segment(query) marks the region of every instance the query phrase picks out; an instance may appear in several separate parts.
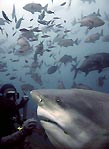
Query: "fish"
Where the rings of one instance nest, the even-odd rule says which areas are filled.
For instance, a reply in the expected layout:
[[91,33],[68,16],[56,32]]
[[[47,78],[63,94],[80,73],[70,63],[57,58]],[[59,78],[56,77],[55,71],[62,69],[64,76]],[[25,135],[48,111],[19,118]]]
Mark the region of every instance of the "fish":
[[15,4],[13,4],[12,17],[12,19],[14,19],[16,15],[15,8]]
[[17,18],[15,14],[15,23],[17,23]]
[[48,25],[51,21],[42,20],[38,20],[38,23],[45,25]]
[[21,28],[20,30],[19,28],[19,31],[24,32],[28,32],[29,30],[25,28]]
[[43,35],[40,37],[44,38],[47,38],[51,36],[49,35],[45,34],[47,35]]
[[62,6],[63,6],[67,3],[65,2],[64,2],[59,5]]
[[50,66],[47,71],[48,74],[52,74],[56,72],[58,68],[57,64],[56,66],[54,65],[52,66]]
[[50,14],[54,14],[54,11],[48,10],[47,13]]
[[20,27],[21,23],[24,19],[22,16],[16,23],[16,29],[18,29]]
[[53,17],[53,19],[62,19],[59,17]]
[[81,23],[80,27],[85,26],[89,28],[87,29],[97,28],[95,27],[103,26],[105,23],[101,18],[95,15],[89,15],[87,16],[83,16],[85,17],[81,18],[80,22],[79,20],[78,23]]
[[32,90],[30,93],[34,103],[38,106],[37,111],[37,115],[43,128],[45,129],[45,133],[46,133],[51,143],[58,149],[103,149],[105,145],[108,141],[108,138],[106,142],[106,140],[109,136],[108,132],[109,128],[109,118],[108,114],[109,108],[109,94],[96,91],[80,89],[39,89],[35,90]]
[[69,8],[71,6],[72,2],[72,0],[69,0],[68,7]]
[[41,4],[37,3],[30,3],[26,4],[23,8],[23,9],[32,13],[33,14],[36,12],[41,12],[43,10],[47,11],[48,4],[46,4],[43,8]]
[[42,30],[37,27],[36,27],[32,29],[31,30],[31,31],[36,32],[42,32]]
[[12,76],[8,79],[13,80],[17,79],[17,77],[16,76]]
[[2,11],[2,14],[5,19],[6,20],[10,22],[12,22],[8,17],[4,11]]
[[86,76],[90,73],[89,72],[97,70],[98,72],[99,73],[103,71],[103,69],[109,67],[109,53],[108,53],[102,52],[104,53],[97,53],[85,56],[85,60],[81,63],[79,67],[75,69],[74,80],[76,77],[78,72],[81,71],[85,73],[85,77]]
[[20,60],[18,59],[9,59],[13,62],[18,62]]
[[86,36],[85,43],[95,43],[95,41],[100,39],[101,36],[103,36],[103,30],[101,30],[101,33],[97,33],[99,32],[89,35],[87,38]]
[[64,47],[73,46],[74,44],[78,45],[78,37],[76,40],[70,39],[63,39],[58,42],[58,45],[62,47]]
[[14,37],[17,32],[14,32],[13,35]]
[[62,56],[59,60],[59,62],[64,63],[65,66],[67,63],[71,63],[73,60],[73,59],[71,55],[66,55]]
[[33,17],[32,19],[29,20],[32,21],[33,21]]

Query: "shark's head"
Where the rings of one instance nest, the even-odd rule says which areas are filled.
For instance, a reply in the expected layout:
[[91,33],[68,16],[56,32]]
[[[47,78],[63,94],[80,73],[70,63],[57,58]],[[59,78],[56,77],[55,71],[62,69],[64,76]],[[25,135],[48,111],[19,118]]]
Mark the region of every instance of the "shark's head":
[[39,118],[41,123],[45,130],[48,137],[54,146],[58,148],[77,149],[82,149],[83,146],[88,142],[99,132],[100,132],[100,128],[94,123],[88,117],[89,114],[93,114],[91,109],[91,105],[87,105],[89,104],[87,102],[78,100],[78,89],[69,90],[67,89],[42,89],[40,90],[34,90],[30,92],[32,98],[36,103],[38,105],[37,114]]

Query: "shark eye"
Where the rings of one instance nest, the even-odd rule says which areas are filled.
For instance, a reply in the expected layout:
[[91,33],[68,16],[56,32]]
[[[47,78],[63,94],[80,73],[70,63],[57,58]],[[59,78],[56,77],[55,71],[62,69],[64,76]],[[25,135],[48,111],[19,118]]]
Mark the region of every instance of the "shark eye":
[[60,99],[56,99],[56,100],[58,103],[62,101]]
[[62,104],[62,102],[60,98],[56,98],[56,102],[60,105]]
[[40,98],[39,102],[40,102],[44,101]]

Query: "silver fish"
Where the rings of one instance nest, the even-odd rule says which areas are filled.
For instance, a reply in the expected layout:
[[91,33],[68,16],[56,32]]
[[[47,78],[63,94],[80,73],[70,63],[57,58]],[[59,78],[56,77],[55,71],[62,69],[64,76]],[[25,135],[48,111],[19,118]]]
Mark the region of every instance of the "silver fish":
[[24,9],[27,11],[31,12],[33,14],[36,12],[40,12],[44,9],[46,12],[47,10],[48,4],[46,4],[43,8],[41,4],[35,3],[30,3],[26,4],[23,8]]

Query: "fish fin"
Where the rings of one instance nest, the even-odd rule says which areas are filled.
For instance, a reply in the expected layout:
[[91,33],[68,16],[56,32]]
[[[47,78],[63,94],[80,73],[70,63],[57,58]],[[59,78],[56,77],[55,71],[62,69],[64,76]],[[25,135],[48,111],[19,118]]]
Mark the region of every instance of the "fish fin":
[[88,29],[92,29],[94,24],[94,22],[90,20],[89,21],[90,25]]
[[78,44],[78,37],[74,42],[77,46]]
[[43,8],[47,13],[47,10],[48,4],[46,4]]
[[73,79],[74,80],[77,76],[79,69],[75,68],[75,73]]
[[[100,9],[98,9],[97,12],[97,16],[101,16],[100,11]],[[95,1],[96,0],[94,0],[94,1]]]
[[73,61],[77,63],[77,56],[73,58]]

